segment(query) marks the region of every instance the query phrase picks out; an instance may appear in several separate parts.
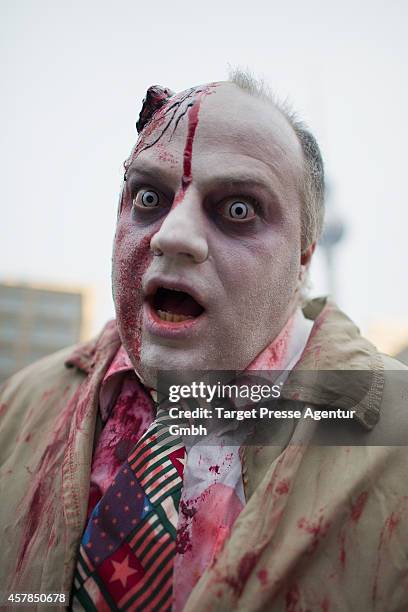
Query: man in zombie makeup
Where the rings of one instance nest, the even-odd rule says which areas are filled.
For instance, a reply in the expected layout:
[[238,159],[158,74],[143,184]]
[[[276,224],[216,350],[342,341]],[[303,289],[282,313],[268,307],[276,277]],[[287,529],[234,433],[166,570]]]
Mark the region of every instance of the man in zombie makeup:
[[[117,315],[96,340],[51,356],[17,374],[3,386],[0,411],[2,528],[1,590],[6,594],[25,593],[63,594],[54,607],[93,610],[289,610],[408,610],[408,482],[406,471],[408,425],[406,367],[379,353],[335,305],[325,298],[307,301],[301,296],[305,278],[323,223],[324,189],[323,164],[318,146],[310,131],[248,75],[238,71],[229,80],[192,88],[178,94],[157,86],[149,88],[137,125],[139,138],[126,164],[113,251],[113,293]],[[269,443],[249,444],[234,425],[210,441],[169,435],[168,404],[157,395],[158,375],[163,370],[187,371],[285,372],[279,405],[287,410],[325,409],[332,404],[353,412],[350,421],[331,426],[332,444],[316,444],[320,421],[299,417],[271,429]],[[305,372],[368,372],[370,382],[364,387],[347,377],[314,377],[311,384]],[[338,442],[347,430],[347,444]]]

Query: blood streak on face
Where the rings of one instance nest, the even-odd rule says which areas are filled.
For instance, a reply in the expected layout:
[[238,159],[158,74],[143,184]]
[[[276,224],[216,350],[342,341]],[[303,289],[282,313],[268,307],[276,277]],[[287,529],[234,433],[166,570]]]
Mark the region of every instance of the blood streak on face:
[[181,183],[181,187],[173,202],[173,208],[182,201],[189,186],[192,180],[192,157],[194,138],[198,123],[200,106],[202,97],[208,91],[202,91],[197,94],[197,96],[189,110],[188,115],[188,128],[183,157],[183,173]]

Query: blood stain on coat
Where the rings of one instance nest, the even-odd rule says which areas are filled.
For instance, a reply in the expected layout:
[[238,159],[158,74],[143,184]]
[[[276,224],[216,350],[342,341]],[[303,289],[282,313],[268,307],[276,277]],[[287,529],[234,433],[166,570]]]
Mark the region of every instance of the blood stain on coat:
[[359,520],[364,510],[368,497],[368,491],[363,491],[358,497],[356,501],[352,504],[351,513],[351,520],[356,524]]
[[248,552],[241,559],[238,567],[237,576],[226,576],[224,580],[232,589],[237,597],[240,597],[241,594],[249,577],[258,561],[260,553],[258,552]]
[[76,393],[59,416],[53,432],[51,440],[43,452],[40,460],[35,469],[35,477],[28,491],[20,502],[20,508],[24,507],[24,503],[28,498],[28,512],[24,512],[25,522],[20,543],[16,566],[14,581],[18,582],[18,577],[27,559],[28,550],[37,536],[41,523],[45,523],[48,529],[55,518],[52,511],[54,498],[52,493],[56,471],[59,466],[60,457],[72,420],[72,415],[81,389],[81,385]]
[[43,393],[41,397],[41,401],[48,401],[54,392],[54,389],[49,389],[44,392]]
[[321,602],[320,604],[322,612],[329,612],[330,607],[330,603],[327,597],[325,597]]
[[51,532],[47,547],[49,549],[55,546],[57,540],[55,531],[54,528]]
[[36,532],[40,521],[40,516],[45,510],[44,506],[45,496],[43,484],[40,482],[35,490],[32,498],[30,504],[26,526],[24,532],[24,537],[17,561],[16,571],[19,572],[22,568],[25,556],[26,556],[27,550],[33,536]]
[[313,536],[308,552],[310,554],[314,553],[318,546],[321,538],[325,537],[330,526],[330,522],[328,521],[324,522],[323,516],[320,516],[318,520],[314,522],[310,521],[305,518],[301,518],[298,522],[298,527],[307,533]]
[[286,607],[286,612],[300,612],[299,604],[300,598],[299,588],[298,588],[297,584],[293,584],[286,593],[285,599]]
[[262,586],[266,586],[268,578],[268,573],[266,569],[261,569],[261,570],[257,572],[257,576]]
[[388,518],[386,522],[386,527],[388,534],[390,538],[393,534],[401,519],[401,516],[396,513],[392,512]]
[[341,533],[339,537],[340,543],[340,545],[339,558],[342,569],[345,569],[346,561],[345,540],[345,534]]
[[212,472],[214,474],[219,474],[220,467],[218,466],[220,465],[213,465],[208,468],[210,472]]
[[282,495],[287,494],[289,491],[289,485],[288,481],[284,479],[277,484],[276,489],[275,488],[277,494]]
[[382,564],[387,562],[385,553],[386,545],[390,542],[391,538],[395,535],[395,531],[402,517],[402,513],[404,509],[406,510],[408,498],[403,497],[400,501],[396,508],[392,511],[386,519],[380,533],[377,551],[377,559],[372,592],[372,601],[375,602],[378,597],[378,583],[380,575],[380,568]]

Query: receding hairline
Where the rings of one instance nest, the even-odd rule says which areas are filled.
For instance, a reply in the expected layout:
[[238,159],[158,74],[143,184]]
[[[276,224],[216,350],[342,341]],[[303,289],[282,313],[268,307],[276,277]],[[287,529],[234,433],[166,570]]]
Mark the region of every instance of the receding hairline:
[[[255,103],[259,101],[264,109],[273,112],[275,119],[279,120],[278,131],[276,134],[276,124],[274,130],[265,119],[259,119],[256,117],[258,125],[270,130],[271,136],[277,136],[276,144],[288,153],[289,151],[296,157],[299,164],[299,171],[301,172],[300,166],[303,162],[303,153],[301,143],[293,126],[280,105],[266,95],[260,95],[253,93],[248,89],[241,88],[239,84],[232,81],[224,80],[226,81],[219,81],[204,85],[197,86],[197,89],[211,85],[215,86],[214,93],[218,95],[230,96],[232,100],[237,100],[237,94],[243,96],[243,98],[250,102]],[[291,143],[289,146],[287,137],[291,139]],[[204,108],[208,108],[207,103],[204,103]],[[217,96],[215,96],[213,101],[217,100]],[[211,101],[212,96],[209,96],[209,101]],[[217,86],[221,88],[217,90]],[[292,163],[296,163],[294,159]]]
[[278,97],[264,80],[255,78],[252,73],[238,69],[232,69],[229,74],[229,79],[225,81],[220,81],[219,84],[231,85],[234,89],[245,93],[250,97],[265,103],[265,105],[273,108],[279,115],[290,129],[291,133],[295,136],[296,141],[301,145],[296,128],[296,123],[304,125],[298,118],[288,101],[279,99]]

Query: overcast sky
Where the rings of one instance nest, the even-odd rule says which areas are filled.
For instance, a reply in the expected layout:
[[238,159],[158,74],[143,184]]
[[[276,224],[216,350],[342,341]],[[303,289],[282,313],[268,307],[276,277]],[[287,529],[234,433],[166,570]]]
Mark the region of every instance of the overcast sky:
[[[2,200],[0,279],[93,286],[97,296],[94,331],[114,313],[110,295],[110,260],[116,208],[124,160],[136,138],[135,124],[147,86],[158,83],[177,91],[199,83],[226,79],[229,64],[250,68],[269,83],[281,98],[288,97],[320,141],[336,209],[347,227],[346,237],[337,251],[337,301],[364,330],[379,321],[392,321],[408,327],[407,238],[408,216],[407,208],[408,4],[405,0],[381,2],[373,0],[330,2],[326,0],[286,2],[250,0],[157,2],[89,0],[83,1],[1,0],[1,110],[3,146],[1,150]],[[315,294],[325,290],[324,266],[320,255],[312,272]]]

